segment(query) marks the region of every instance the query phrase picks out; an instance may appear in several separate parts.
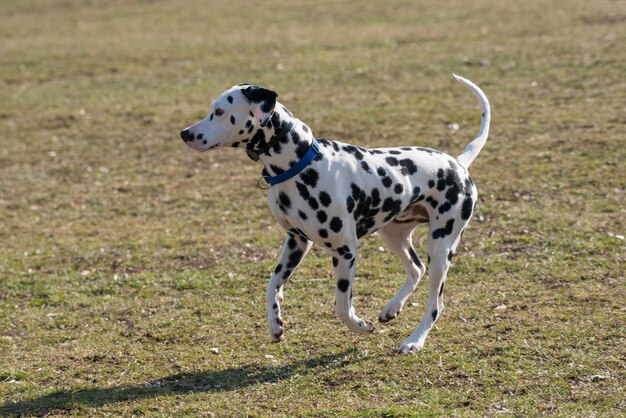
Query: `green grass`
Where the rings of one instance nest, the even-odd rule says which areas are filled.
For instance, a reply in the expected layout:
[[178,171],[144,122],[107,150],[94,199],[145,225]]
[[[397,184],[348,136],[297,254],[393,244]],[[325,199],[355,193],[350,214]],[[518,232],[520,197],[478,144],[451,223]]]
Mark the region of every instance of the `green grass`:
[[[502,415],[617,416],[626,414],[624,243],[624,236],[626,59],[625,4],[616,1],[522,2],[471,1],[267,2],[4,0],[0,21],[0,415],[325,416],[481,416]],[[423,145],[457,155],[477,131],[479,114],[474,98],[451,78],[452,71],[476,81],[491,99],[493,118],[489,142],[470,170],[481,195],[477,212],[461,243],[446,285],[446,309],[419,356],[399,356],[394,351],[420,320],[426,294],[423,282],[400,317],[367,337],[350,333],[334,316],[331,261],[314,249],[285,289],[286,341],[274,346],[266,335],[264,289],[283,236],[267,209],[264,194],[253,186],[261,169],[237,149],[198,154],[184,146],[177,132],[204,115],[213,97],[234,84],[253,81],[278,91],[279,99],[319,135],[368,146]],[[401,266],[374,236],[362,244],[355,288],[355,306],[372,319],[404,280]],[[414,237],[424,255],[424,229]],[[461,125],[458,132],[448,130],[450,122]]]

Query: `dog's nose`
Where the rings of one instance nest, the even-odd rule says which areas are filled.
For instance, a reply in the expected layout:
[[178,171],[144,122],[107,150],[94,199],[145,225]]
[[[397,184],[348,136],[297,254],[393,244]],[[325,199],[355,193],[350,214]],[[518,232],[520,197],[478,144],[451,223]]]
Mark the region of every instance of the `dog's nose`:
[[190,129],[186,129],[180,132],[180,134],[181,138],[186,142],[195,140],[194,139],[194,135],[188,130]]

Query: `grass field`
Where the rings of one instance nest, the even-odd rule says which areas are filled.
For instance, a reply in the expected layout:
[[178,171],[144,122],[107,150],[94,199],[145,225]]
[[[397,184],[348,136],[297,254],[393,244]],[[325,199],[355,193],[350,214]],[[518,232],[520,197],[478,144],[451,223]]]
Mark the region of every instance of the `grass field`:
[[[450,1],[252,2],[56,0],[0,1],[0,415],[333,416],[618,416],[626,414],[626,287],[624,281],[626,158],[626,3],[615,1]],[[286,341],[271,345],[265,323],[265,287],[283,236],[267,209],[265,193],[253,187],[261,169],[237,149],[199,154],[185,147],[177,132],[205,115],[212,98],[235,83],[252,82],[277,90],[282,101],[319,136],[369,146],[422,145],[457,155],[478,130],[479,112],[474,97],[451,77],[452,71],[478,83],[491,100],[493,117],[490,141],[470,169],[480,195],[477,212],[459,248],[446,285],[446,309],[419,356],[397,356],[396,349],[421,318],[426,294],[425,279],[400,317],[364,337],[349,332],[333,314],[334,282],[330,260],[319,250],[313,250],[285,289]],[[372,319],[405,279],[402,267],[375,235],[361,244],[354,305]],[[425,259],[425,228],[414,237]]]

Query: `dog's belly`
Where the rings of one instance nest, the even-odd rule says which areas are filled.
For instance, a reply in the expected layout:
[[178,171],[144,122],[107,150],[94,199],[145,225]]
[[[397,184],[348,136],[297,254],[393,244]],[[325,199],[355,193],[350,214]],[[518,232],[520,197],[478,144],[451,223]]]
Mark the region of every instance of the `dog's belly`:
[[422,203],[417,202],[410,205],[402,212],[396,216],[393,220],[393,222],[400,223],[427,223],[429,220],[429,212],[427,208]]

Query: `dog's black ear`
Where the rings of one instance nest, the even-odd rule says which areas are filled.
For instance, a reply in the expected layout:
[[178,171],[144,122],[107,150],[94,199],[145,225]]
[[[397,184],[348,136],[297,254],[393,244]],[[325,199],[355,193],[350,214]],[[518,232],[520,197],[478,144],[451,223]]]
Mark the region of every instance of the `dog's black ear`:
[[251,111],[254,116],[259,122],[261,127],[265,126],[270,119],[274,112],[276,103],[277,93],[273,91],[257,86],[250,86],[240,90],[249,103]]

